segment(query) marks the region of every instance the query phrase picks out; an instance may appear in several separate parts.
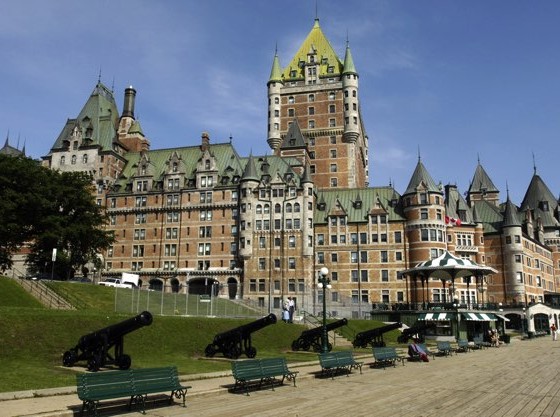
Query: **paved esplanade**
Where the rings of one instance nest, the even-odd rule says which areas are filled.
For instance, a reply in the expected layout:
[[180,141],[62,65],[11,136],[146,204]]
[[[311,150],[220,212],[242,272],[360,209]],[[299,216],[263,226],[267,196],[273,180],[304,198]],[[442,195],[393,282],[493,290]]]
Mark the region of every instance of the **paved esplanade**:
[[[355,370],[349,377],[339,376],[333,380],[315,378],[316,367],[301,367],[296,389],[290,383],[272,390],[251,391],[250,396],[228,393],[225,387],[233,383],[232,376],[188,382],[192,387],[187,398],[187,409],[176,404],[168,407],[160,401],[157,405],[147,404],[147,416],[196,416],[212,417],[259,416],[303,417],[308,416],[470,416],[560,416],[560,341],[554,343],[549,336],[532,340],[515,340],[509,345],[445,357],[438,357],[428,363],[408,363],[384,370],[368,367],[374,358],[364,358],[365,364],[362,376]],[[44,404],[42,412],[60,410],[65,412],[45,415],[73,416],[71,411],[79,410],[80,402],[76,394],[62,396],[0,402],[0,416],[40,415],[37,408]],[[118,409],[102,415],[139,416],[139,411],[127,412],[121,402]]]

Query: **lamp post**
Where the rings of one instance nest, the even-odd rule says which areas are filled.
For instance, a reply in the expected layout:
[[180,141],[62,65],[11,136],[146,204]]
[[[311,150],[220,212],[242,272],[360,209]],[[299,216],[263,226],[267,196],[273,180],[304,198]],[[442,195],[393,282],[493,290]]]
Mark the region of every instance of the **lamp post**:
[[318,288],[322,288],[322,300],[323,306],[322,319],[322,352],[326,354],[329,350],[328,345],[327,319],[326,312],[326,288],[330,286],[330,281],[328,277],[329,270],[325,267],[322,267],[319,272]]
[[522,338],[524,338],[525,332],[525,328],[526,312],[526,308],[524,307],[522,308],[523,314],[521,321]]

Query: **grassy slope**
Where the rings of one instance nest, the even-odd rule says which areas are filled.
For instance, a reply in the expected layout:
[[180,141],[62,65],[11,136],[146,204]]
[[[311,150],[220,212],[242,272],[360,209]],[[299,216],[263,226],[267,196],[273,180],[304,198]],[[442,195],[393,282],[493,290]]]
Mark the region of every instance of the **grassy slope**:
[[[5,278],[0,278],[0,364],[4,376],[0,380],[0,392],[74,385],[76,371],[61,366],[63,352],[75,346],[81,336],[131,317],[131,315],[113,313],[113,290],[85,284],[66,284],[74,294],[79,294],[87,308],[76,311],[54,311],[43,308],[16,284]],[[251,321],[246,319],[210,319],[206,318],[154,316],[153,323],[125,336],[124,351],[132,356],[132,367],[176,365],[181,373],[187,374],[230,369],[229,361],[204,359],[204,348],[212,341],[215,334]],[[315,353],[294,353],[290,351],[291,342],[298,337],[304,328],[298,324],[290,325],[279,322],[253,333],[252,342],[258,352],[257,357],[284,355],[290,361],[316,360]],[[349,325],[357,332],[382,324],[370,321],[350,321]],[[387,335],[386,342],[394,341],[398,332]],[[80,366],[79,371],[85,370]]]

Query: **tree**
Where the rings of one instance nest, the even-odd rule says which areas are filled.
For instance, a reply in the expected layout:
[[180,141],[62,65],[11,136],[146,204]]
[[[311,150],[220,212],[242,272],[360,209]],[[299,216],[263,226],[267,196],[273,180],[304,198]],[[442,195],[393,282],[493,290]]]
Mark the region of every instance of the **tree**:
[[[98,254],[109,247],[114,241],[113,234],[104,230],[107,219],[102,207],[96,204],[93,194],[91,176],[80,172],[57,172],[38,166],[36,162],[23,158],[2,157],[0,163],[0,216],[8,218],[10,222],[0,225],[0,266],[9,267],[11,263],[11,255],[28,241],[31,252],[27,257],[28,268],[33,272],[45,271],[47,265],[52,265],[52,249],[57,248],[56,261],[54,265],[57,276],[68,279],[90,262],[97,262]],[[4,202],[11,197],[13,202]]]

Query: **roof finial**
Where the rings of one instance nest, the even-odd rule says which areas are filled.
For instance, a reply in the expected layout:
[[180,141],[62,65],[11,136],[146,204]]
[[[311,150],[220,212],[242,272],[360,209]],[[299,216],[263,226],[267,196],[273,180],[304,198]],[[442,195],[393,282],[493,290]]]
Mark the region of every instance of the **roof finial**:
[[102,71],[101,65],[99,69],[98,80],[98,85],[101,81],[101,77]]
[[232,143],[232,139],[233,139],[232,135],[230,132],[229,139],[230,145]]
[[111,88],[111,92],[113,95],[114,91],[114,87],[115,77],[113,76]]
[[510,198],[509,195],[509,186],[507,180],[506,181],[506,192],[507,200],[511,199]]
[[422,161],[421,160],[421,156],[420,147],[418,144],[418,162]]
[[315,3],[315,20],[319,20],[318,15],[318,0],[316,0]]
[[480,164],[480,156],[478,152],[477,153],[477,160],[479,166]]
[[536,175],[537,169],[535,160],[535,156],[534,152],[532,152],[533,164],[534,175]]

